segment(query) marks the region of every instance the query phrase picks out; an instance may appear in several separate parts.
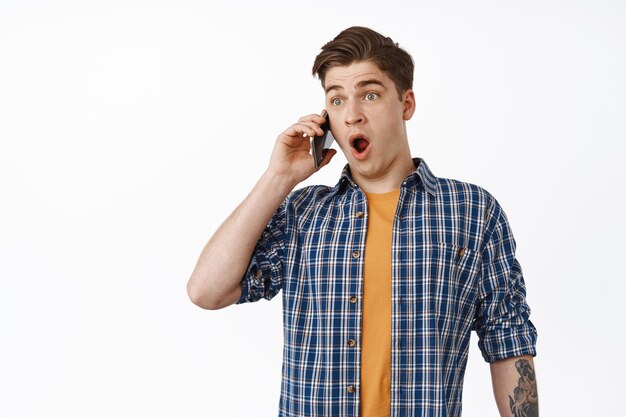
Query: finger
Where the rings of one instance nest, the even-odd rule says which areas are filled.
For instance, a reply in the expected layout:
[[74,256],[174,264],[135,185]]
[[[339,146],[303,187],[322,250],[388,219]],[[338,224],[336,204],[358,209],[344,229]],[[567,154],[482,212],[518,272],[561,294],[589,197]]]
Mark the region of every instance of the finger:
[[318,134],[319,126],[314,125],[310,126],[306,124],[302,123],[296,123],[290,127],[285,131],[281,134],[294,138],[302,138],[308,136],[314,136]]
[[311,136],[322,135],[323,131],[319,124],[313,122],[307,121],[309,122],[303,122],[297,123],[291,126],[285,133],[289,136],[296,137]]
[[315,135],[319,136],[323,135],[324,132],[320,125],[320,124],[317,123],[312,121],[308,121],[299,123],[307,126],[315,131]]
[[298,120],[299,124],[301,122],[312,122],[316,123],[320,125],[324,123],[326,120],[327,114],[326,109],[322,110],[321,114],[312,114],[304,116],[299,119]]

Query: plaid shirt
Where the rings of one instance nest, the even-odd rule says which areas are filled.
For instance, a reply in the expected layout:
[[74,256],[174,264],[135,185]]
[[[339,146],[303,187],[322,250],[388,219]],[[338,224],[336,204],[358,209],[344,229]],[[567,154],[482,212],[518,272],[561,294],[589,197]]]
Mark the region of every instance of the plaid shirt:
[[[391,416],[450,417],[461,415],[462,388],[471,330],[477,331],[482,355],[487,362],[525,354],[535,355],[536,330],[528,318],[530,311],[525,301],[525,287],[520,266],[515,258],[515,243],[504,212],[492,196],[477,186],[453,180],[435,177],[421,159],[414,159],[417,169],[402,183],[393,227],[392,254]],[[284,352],[279,416],[359,417],[360,345],[362,316],[363,273],[368,216],[367,197],[353,181],[347,165],[337,186],[311,186],[292,192],[278,209],[260,238],[242,282],[242,295],[238,303],[270,299],[283,289]]]

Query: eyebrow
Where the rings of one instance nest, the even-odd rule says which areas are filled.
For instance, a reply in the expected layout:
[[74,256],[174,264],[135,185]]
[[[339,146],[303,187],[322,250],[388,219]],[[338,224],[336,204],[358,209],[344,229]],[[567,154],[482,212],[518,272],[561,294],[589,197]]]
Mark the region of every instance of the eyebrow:
[[[376,79],[367,79],[369,80],[365,80],[358,82],[355,88],[360,89],[369,85],[377,85],[383,88],[384,89],[386,89],[385,85],[380,81]],[[336,90],[340,91],[345,89],[342,86],[338,85],[330,85],[325,88],[325,92],[327,95],[330,91],[334,90]]]

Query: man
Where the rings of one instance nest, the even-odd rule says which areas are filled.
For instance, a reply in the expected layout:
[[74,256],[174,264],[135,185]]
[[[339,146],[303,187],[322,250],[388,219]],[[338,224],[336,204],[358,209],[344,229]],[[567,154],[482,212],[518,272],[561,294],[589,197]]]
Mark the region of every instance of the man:
[[[348,162],[336,187],[313,186],[293,191],[294,187],[316,171],[309,150],[309,137],[322,134],[323,115],[306,115],[278,137],[267,170],[244,201],[219,228],[204,249],[187,287],[192,302],[208,310],[271,297],[283,290],[284,348],[280,416],[419,416],[461,416],[462,386],[471,329],[478,331],[483,357],[490,363],[497,406],[502,416],[538,416],[534,363],[536,332],[530,321],[521,269],[514,256],[515,244],[504,213],[493,196],[477,186],[434,176],[423,160],[411,157],[405,124],[415,112],[412,57],[391,40],[367,28],[357,27],[346,29],[324,47],[314,62],[313,73],[319,76],[326,95],[326,107],[333,135]],[[337,152],[329,149],[320,166],[325,166]]]

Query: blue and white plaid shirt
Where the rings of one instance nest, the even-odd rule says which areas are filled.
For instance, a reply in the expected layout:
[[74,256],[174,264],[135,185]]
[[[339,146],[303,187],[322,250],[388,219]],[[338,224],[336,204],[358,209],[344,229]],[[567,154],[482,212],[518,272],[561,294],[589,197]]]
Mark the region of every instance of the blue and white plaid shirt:
[[[391,416],[452,417],[461,415],[462,387],[471,329],[477,332],[482,355],[488,362],[526,354],[535,355],[536,330],[528,318],[530,311],[525,301],[525,287],[520,266],[515,258],[515,243],[504,212],[494,198],[484,190],[474,185],[434,176],[423,160],[415,159],[416,169],[402,184],[393,227],[392,255]],[[276,212],[258,242],[242,284],[242,295],[239,303],[270,299],[283,289],[284,348],[279,416],[359,417],[359,399],[363,274],[368,216],[367,200],[363,191],[354,183],[347,165],[337,186],[311,186],[292,192]]]

